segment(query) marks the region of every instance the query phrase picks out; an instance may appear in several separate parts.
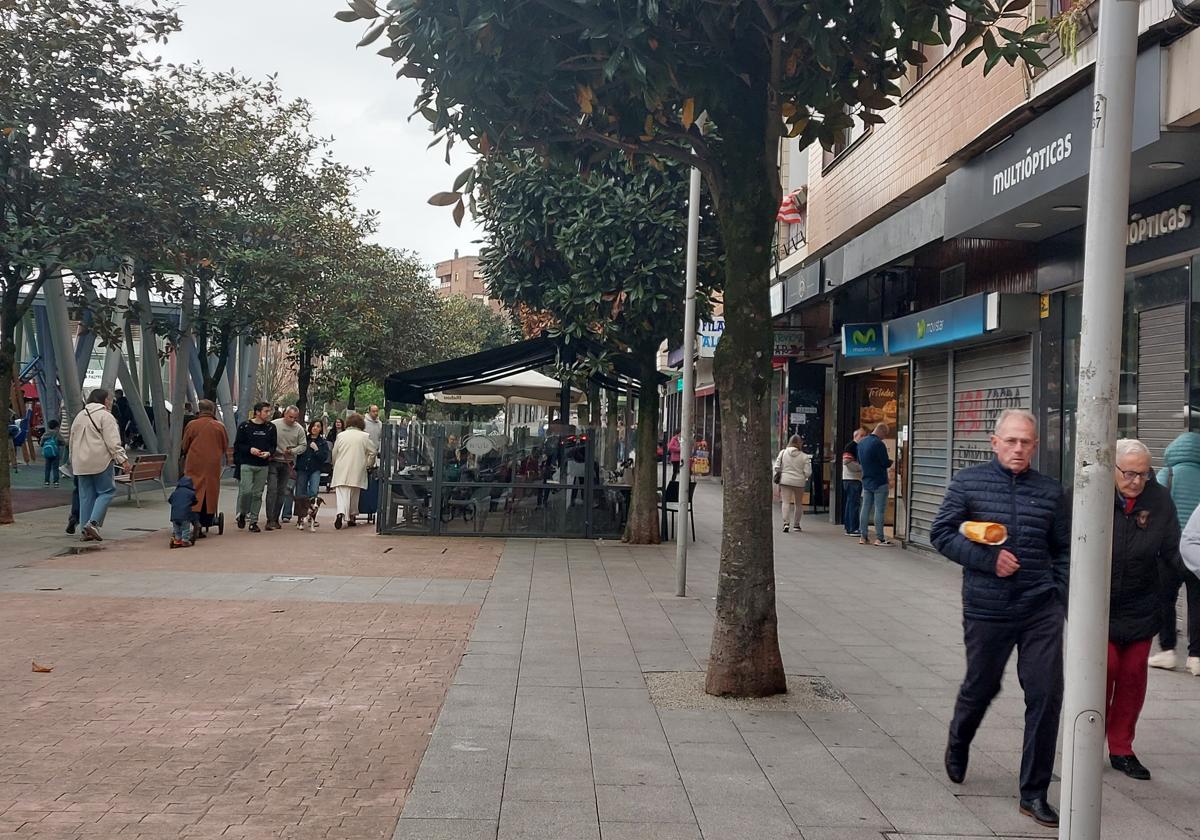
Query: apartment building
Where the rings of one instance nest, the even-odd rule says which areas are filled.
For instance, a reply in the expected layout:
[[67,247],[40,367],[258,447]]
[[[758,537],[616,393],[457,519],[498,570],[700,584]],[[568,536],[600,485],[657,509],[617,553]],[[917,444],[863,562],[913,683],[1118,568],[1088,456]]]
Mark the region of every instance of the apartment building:
[[439,296],[445,298],[453,296],[462,297],[480,302],[488,306],[496,313],[502,312],[503,308],[499,301],[489,297],[487,288],[479,269],[480,261],[477,255],[460,256],[456,248],[453,258],[436,263],[435,274],[437,279],[436,292]]
[[[952,475],[990,457],[989,435],[996,416],[1007,407],[1032,409],[1042,418],[1040,470],[1070,481],[1072,470],[1084,221],[1087,190],[1098,3],[1077,1],[1078,52],[1070,57],[1052,44],[1045,72],[1001,65],[985,77],[979,64],[961,67],[963,48],[925,47],[927,61],[910,73],[897,106],[884,113],[886,124],[848,130],[833,149],[783,150],[780,161],[785,191],[803,193],[803,236],[781,228],[778,277],[771,296],[779,330],[792,334],[793,356],[777,359],[776,434],[804,436],[819,465],[814,493],[840,522],[838,455],[855,428],[886,422],[897,471],[889,517],[899,539],[927,547],[929,527]],[[1200,257],[1200,231],[1192,211],[1200,197],[1200,38],[1200,2],[1179,12],[1169,0],[1142,0],[1140,14],[1121,404],[1121,434],[1142,437],[1160,460],[1162,448],[1180,432],[1200,427],[1200,319],[1194,318]],[[1033,5],[1031,17],[1058,12],[1067,0]]]

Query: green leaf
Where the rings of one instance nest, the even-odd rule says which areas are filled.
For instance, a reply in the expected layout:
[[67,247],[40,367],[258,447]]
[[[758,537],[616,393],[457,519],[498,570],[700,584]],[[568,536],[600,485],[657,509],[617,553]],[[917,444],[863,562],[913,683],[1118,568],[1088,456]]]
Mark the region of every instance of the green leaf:
[[461,201],[461,194],[457,192],[438,192],[428,199],[429,204],[435,206],[450,206]]
[[962,60],[961,65],[962,67],[966,67],[977,59],[984,49],[981,45],[968,51]]
[[465,213],[465,207],[463,201],[460,199],[453,209],[452,216],[456,226],[461,227]]
[[467,183],[475,168],[471,167],[462,171],[454,180],[452,188],[454,192],[460,192]]
[[335,13],[334,17],[338,20],[344,22],[353,22],[361,19],[357,12],[350,10],[345,10]]
[[378,39],[388,27],[388,21],[384,20],[371,28],[358,43],[357,47],[362,48],[370,45]]
[[351,8],[362,18],[372,20],[380,16],[376,8],[373,0],[349,0]]
[[1003,14],[1007,14],[1025,9],[1030,5],[1031,0],[1011,0],[1003,7],[1002,12]]

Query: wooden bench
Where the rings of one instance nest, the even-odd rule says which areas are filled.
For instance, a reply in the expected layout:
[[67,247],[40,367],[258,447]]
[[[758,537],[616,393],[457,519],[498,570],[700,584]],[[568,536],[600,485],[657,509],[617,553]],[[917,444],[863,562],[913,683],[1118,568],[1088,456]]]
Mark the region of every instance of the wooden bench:
[[114,476],[114,483],[118,485],[127,485],[127,501],[131,496],[135,501],[140,508],[140,499],[137,494],[136,484],[140,481],[157,481],[162,489],[164,500],[168,499],[162,473],[167,459],[167,454],[148,454],[136,456],[132,462],[132,467],[129,473],[119,472]]

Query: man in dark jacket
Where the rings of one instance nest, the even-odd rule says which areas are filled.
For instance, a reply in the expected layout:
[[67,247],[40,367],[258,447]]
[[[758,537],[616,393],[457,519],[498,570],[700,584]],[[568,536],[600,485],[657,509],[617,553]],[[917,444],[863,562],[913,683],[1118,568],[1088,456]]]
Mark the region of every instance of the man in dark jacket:
[[[1062,639],[1069,567],[1070,511],[1061,484],[1030,468],[1038,443],[1036,418],[1029,412],[1011,409],[1000,414],[991,441],[995,457],[991,462],[962,470],[954,477],[931,529],[931,542],[944,556],[964,567],[962,591],[967,672],[957,698],[944,764],[950,781],[961,784],[966,774],[970,745],[990,703],[1000,690],[1004,669],[1015,646],[1018,652],[1018,673],[1026,698],[1025,730],[1020,778],[1020,811],[1044,826],[1057,826],[1058,816],[1046,799],[1055,756],[1063,687]],[[975,543],[959,532],[966,521],[1001,523],[1008,531],[1003,546]]]
[[868,544],[870,516],[874,510],[876,533],[875,545],[882,546],[890,544],[885,535],[884,524],[889,486],[889,472],[892,462],[883,438],[888,435],[889,430],[887,424],[879,423],[872,432],[858,442],[857,455],[862,473],[862,498],[860,516],[860,544]]
[[270,461],[277,447],[277,429],[269,420],[272,408],[270,403],[260,402],[255,405],[250,419],[242,423],[238,428],[234,445],[235,462],[239,470],[239,488],[237,508],[237,527],[244,528],[249,521],[249,532],[259,533],[258,519]]

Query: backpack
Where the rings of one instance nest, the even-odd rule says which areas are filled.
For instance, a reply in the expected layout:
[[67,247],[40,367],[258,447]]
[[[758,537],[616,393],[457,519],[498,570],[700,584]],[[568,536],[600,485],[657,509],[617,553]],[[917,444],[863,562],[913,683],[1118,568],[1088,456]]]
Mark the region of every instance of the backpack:
[[45,438],[42,443],[42,453],[45,458],[50,459],[59,457],[59,443],[57,435],[52,433]]

